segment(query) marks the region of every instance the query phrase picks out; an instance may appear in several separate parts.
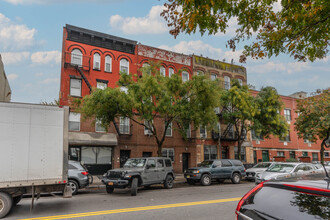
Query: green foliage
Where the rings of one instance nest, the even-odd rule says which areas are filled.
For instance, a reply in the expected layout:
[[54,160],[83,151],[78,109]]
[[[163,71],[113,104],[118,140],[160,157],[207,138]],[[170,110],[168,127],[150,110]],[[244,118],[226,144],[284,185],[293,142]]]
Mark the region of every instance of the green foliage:
[[[195,126],[213,124],[217,121],[217,117],[214,112],[214,108],[219,105],[219,99],[221,94],[221,90],[218,83],[207,79],[203,76],[195,76],[190,80],[183,83],[180,75],[181,71],[177,74],[167,77],[162,76],[159,72],[159,65],[155,63],[151,63],[139,70],[143,73],[142,77],[122,74],[118,84],[118,88],[95,89],[92,94],[84,97],[82,101],[76,101],[79,110],[85,118],[95,118],[99,119],[104,127],[108,127],[115,118],[122,117],[128,117],[136,123],[149,129],[157,142],[158,148],[158,155],[161,155],[161,148],[165,138],[166,129],[171,123],[177,124],[183,136],[185,136],[184,128],[189,124],[193,123]],[[164,129],[156,129],[155,123],[164,122]],[[127,93],[121,91],[119,87],[127,87]],[[148,122],[144,125],[144,119]]]
[[324,154],[323,153],[326,140],[328,140],[330,136],[330,88],[329,88],[322,91],[320,90],[316,92],[310,97],[306,98],[307,99],[298,100],[297,107],[297,112],[299,116],[296,120],[295,124],[295,128],[300,138],[306,139],[312,142],[316,142],[318,139],[322,141],[321,146],[321,161],[323,161]]
[[223,1],[205,0],[201,1],[191,0],[169,0],[165,5],[166,7],[161,14],[168,23],[171,28],[170,33],[176,37],[181,31],[189,34],[199,31],[202,35],[207,32],[211,35],[219,32],[226,33],[231,18],[237,19],[236,36],[228,41],[229,48],[236,50],[236,44],[254,37],[256,38],[251,44],[246,45],[240,60],[245,63],[247,55],[256,59],[266,57],[276,56],[282,53],[286,53],[300,61],[321,59],[327,56],[330,36],[330,1],[326,0],[301,0],[297,1],[289,0],[281,0],[279,5],[276,8],[277,0],[239,0]]

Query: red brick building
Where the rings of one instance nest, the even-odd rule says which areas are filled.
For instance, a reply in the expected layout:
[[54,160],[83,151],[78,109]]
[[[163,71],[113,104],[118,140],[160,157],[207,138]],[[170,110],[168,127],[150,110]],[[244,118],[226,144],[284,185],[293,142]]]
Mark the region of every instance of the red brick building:
[[[304,140],[298,137],[294,127],[294,124],[298,116],[296,112],[297,104],[297,98],[306,98],[306,93],[302,92],[294,94],[290,96],[281,96],[281,99],[284,104],[284,109],[280,114],[284,116],[290,127],[288,136],[284,138],[280,138],[272,137],[269,139],[264,139],[261,137],[256,137],[252,131],[252,141],[254,152],[254,159],[256,162],[263,161],[284,161],[287,159],[291,158],[306,162],[313,161],[320,161],[320,151],[321,141],[318,140],[316,143],[312,143],[307,140]],[[330,152],[328,149],[325,153],[325,160],[330,160]],[[252,95],[256,95],[259,91],[252,91]]]

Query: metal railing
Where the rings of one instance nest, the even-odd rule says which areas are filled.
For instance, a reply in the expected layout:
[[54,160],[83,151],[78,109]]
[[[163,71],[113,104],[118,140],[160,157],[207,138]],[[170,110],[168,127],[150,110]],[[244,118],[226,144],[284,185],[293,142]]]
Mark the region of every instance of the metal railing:
[[66,52],[65,51],[64,57],[64,61],[65,65],[68,65],[76,67],[77,66],[83,69],[84,70],[89,71],[90,69],[90,56],[85,56],[77,54]]

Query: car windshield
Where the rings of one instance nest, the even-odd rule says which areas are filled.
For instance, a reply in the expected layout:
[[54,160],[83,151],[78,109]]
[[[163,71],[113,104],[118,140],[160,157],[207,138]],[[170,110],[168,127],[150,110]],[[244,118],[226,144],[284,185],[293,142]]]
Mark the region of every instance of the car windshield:
[[271,163],[260,163],[256,164],[253,168],[268,168],[269,167]]
[[269,172],[275,172],[288,173],[292,171],[294,167],[294,165],[292,164],[273,164],[273,165],[269,167],[266,171]]
[[211,167],[211,166],[213,163],[213,161],[204,161],[197,166],[202,167]]
[[124,165],[124,167],[130,167],[128,168],[137,167],[144,167],[146,160],[147,159],[136,158],[138,159],[128,159]]

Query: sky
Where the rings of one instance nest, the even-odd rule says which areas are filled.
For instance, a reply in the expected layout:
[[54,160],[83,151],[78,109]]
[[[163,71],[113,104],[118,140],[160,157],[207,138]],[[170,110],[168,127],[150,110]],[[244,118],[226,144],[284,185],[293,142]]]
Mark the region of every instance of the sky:
[[216,60],[225,60],[229,62],[233,59],[234,63],[246,67],[248,84],[254,85],[257,90],[265,86],[274,86],[280,95],[288,95],[300,91],[304,91],[310,93],[330,86],[330,57],[318,61],[301,63],[286,55],[259,60],[248,59],[247,63],[239,64],[239,56],[244,45],[243,41],[234,53],[226,47],[227,40],[234,36],[235,21],[231,20],[226,34],[206,35],[202,36],[198,33],[190,35],[181,33],[176,39],[168,33],[169,29],[163,18],[159,15],[166,0],[0,0],[0,51],[8,80],[12,90],[12,101],[30,103],[51,102],[58,98],[60,85],[60,74],[63,27],[68,24],[137,41],[143,44],[186,54],[202,55]]

